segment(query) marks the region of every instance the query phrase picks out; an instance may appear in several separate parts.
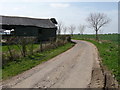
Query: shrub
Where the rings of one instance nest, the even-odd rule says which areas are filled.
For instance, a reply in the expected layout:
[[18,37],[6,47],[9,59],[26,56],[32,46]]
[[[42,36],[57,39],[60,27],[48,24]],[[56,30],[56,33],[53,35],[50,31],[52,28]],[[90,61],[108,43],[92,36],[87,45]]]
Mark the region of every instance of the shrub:
[[38,52],[45,51],[51,49],[58,48],[56,47],[61,46],[69,42],[71,42],[71,37],[68,35],[58,35],[56,39],[54,38],[50,38],[48,42],[39,42],[40,44],[40,49],[38,50],[34,50],[33,46],[36,42],[38,40],[34,37],[21,37],[23,36],[19,37],[14,37],[16,36],[12,37],[14,36],[8,38],[8,37],[6,38],[7,42],[6,42],[8,50],[7,52],[3,53],[2,54],[3,65],[4,65],[12,61],[16,61],[20,58],[25,57],[29,55],[33,55],[34,52]]

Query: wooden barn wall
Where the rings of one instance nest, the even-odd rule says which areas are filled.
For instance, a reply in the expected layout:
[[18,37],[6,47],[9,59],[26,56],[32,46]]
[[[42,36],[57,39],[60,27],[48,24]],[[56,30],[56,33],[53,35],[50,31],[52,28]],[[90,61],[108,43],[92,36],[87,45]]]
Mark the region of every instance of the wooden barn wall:
[[56,37],[56,29],[54,28],[49,29],[51,28],[47,29],[42,29],[42,39],[45,40],[49,40],[49,38],[54,37]]
[[33,36],[38,37],[39,40],[44,40],[42,41],[49,40],[50,40],[51,37],[56,37],[56,32],[57,28],[43,28],[31,26],[18,26],[14,25],[16,26],[13,26],[9,25],[11,26],[7,25],[9,26],[5,25],[4,28],[7,29],[14,29],[15,30],[13,35],[20,36]]
[[15,30],[15,35],[20,36],[37,36],[38,34],[38,29],[35,27],[28,27],[18,26],[20,27],[16,27]]

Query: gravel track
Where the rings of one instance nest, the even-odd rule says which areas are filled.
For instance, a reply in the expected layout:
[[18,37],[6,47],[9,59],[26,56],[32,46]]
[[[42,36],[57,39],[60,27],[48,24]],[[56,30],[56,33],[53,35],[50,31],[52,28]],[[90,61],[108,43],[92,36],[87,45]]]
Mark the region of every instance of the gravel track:
[[98,57],[96,54],[96,47],[92,44],[88,42],[84,41],[76,40],[72,40],[77,43],[76,44],[74,47],[59,55],[46,62],[39,65],[35,67],[30,70],[26,71],[25,72],[14,77],[8,80],[4,81],[3,82],[3,87],[16,88],[87,88],[91,81],[91,76],[94,63],[98,58]]

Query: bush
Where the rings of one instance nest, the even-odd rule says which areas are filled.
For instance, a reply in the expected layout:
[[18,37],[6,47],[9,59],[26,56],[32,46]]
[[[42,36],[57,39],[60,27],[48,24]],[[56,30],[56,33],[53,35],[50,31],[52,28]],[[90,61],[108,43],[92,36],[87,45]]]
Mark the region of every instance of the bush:
[[38,50],[34,50],[33,45],[35,44],[36,40],[36,38],[34,37],[11,37],[7,38],[7,43],[6,41],[7,46],[6,44],[8,51],[4,53],[2,53],[3,66],[4,65],[10,62],[15,61],[16,61],[20,58],[25,57],[29,55],[33,55],[33,53],[37,51],[38,52],[45,51],[51,49],[58,48],[56,47],[61,46],[69,42],[71,42],[71,37],[68,35],[60,35],[55,39],[56,38],[51,38],[50,37],[49,42],[40,42],[40,49]]

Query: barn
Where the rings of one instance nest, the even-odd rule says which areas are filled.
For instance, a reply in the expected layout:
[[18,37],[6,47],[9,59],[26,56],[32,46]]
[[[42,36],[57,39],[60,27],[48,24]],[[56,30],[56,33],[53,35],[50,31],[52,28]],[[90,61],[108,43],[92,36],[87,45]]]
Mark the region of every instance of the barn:
[[30,18],[26,17],[22,17],[8,16],[7,16],[0,16],[0,18],[2,22],[0,22],[0,25],[1,29],[10,30],[12,30],[12,34],[16,36],[27,36],[25,37],[30,36],[38,37],[39,39],[44,41],[45,40],[49,40],[49,38],[53,37],[57,37],[56,36],[57,25],[56,27],[57,22],[55,18],[47,19]]

